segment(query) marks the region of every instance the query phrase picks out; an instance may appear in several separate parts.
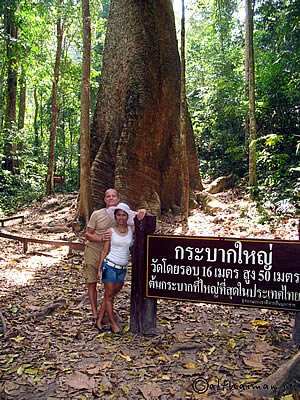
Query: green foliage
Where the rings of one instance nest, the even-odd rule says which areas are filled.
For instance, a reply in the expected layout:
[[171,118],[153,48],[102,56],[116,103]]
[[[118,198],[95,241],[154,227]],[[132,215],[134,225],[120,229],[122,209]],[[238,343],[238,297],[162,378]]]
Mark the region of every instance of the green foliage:
[[[0,137],[0,214],[8,214],[14,212],[30,203],[33,200],[39,198],[44,190],[44,183],[45,167],[40,161],[40,159],[36,159],[32,151],[28,145],[26,132],[18,132],[18,134],[14,131],[10,132],[4,131]],[[24,150],[15,152],[13,161],[17,165],[16,170],[17,174],[3,168],[4,162],[4,146],[8,143],[14,148],[20,148]]]
[[[257,158],[257,169],[259,181],[262,189],[260,195],[262,202],[268,200],[272,202],[277,210],[292,210],[294,205],[299,204],[300,183],[299,166],[299,155],[297,151],[299,143],[299,112],[298,108],[299,100],[299,18],[297,1],[265,0],[257,3],[255,26],[256,30],[254,39],[256,58],[257,114],[258,151]],[[288,208],[287,204],[292,204]]]
[[282,205],[287,204],[295,205],[299,202],[300,184],[300,179],[299,156],[296,152],[290,150],[297,147],[293,136],[285,137],[281,135],[270,134],[262,137],[257,140],[257,169],[260,179],[261,184],[259,196],[262,202],[269,201],[273,204],[276,204],[279,210],[292,210],[294,206],[288,207]]
[[[246,129],[248,106],[244,81],[244,36],[243,27],[236,15],[237,3],[226,1],[205,1],[198,0],[189,23],[187,37],[187,92],[199,157],[200,170],[203,177],[213,177],[233,173],[241,177],[248,176],[248,136]],[[256,83],[257,163],[258,190],[259,198],[262,203],[271,202],[275,211],[293,210],[299,199],[299,106],[299,12],[296,0],[260,0],[256,2],[254,36]]]
[[[13,2],[5,0],[0,5],[0,49],[3,55],[0,61],[0,105],[4,119],[2,125],[0,120],[0,212],[9,214],[42,194],[44,190],[48,163],[49,137],[51,126],[51,97],[53,81],[56,46],[56,23],[59,16],[64,22],[64,39],[62,53],[60,77],[58,85],[58,100],[60,112],[57,127],[55,150],[55,173],[65,175],[64,191],[79,190],[80,99],[81,79],[82,35],[81,4],[80,0],[34,0],[30,1],[20,0],[19,12],[11,6]],[[14,123],[9,131],[3,131],[5,116],[7,71],[6,42],[9,38],[5,31],[4,13],[8,6],[18,25],[18,73],[25,70],[27,91],[26,103],[25,126],[21,131]],[[106,26],[110,2],[106,0],[90,0],[90,7],[92,22],[91,92],[91,111],[94,107],[101,68]],[[7,149],[11,149],[11,157],[15,167],[14,173],[6,169],[5,162]],[[19,104],[17,100],[17,117]],[[1,95],[3,100],[3,107],[1,103]],[[17,94],[19,98],[19,85]]]
[[[7,44],[12,40],[5,30],[4,15],[7,11],[18,28],[18,39],[14,41],[18,56],[18,73],[25,71],[27,90],[25,127],[20,131],[15,123],[7,130],[3,129],[5,120],[0,121],[0,208],[7,213],[43,192],[48,161],[49,134],[51,127],[51,94],[56,46],[56,20],[59,16],[65,20],[65,31],[58,94],[60,111],[57,129],[55,153],[55,172],[66,176],[65,190],[77,190],[79,185],[80,100],[82,41],[81,8],[80,0],[20,0],[18,10],[15,1],[3,0],[0,4],[0,98],[1,116],[5,119],[7,89]],[[188,20],[186,44],[186,78],[187,94],[199,157],[200,171],[203,177],[213,177],[233,173],[241,178],[248,175],[248,139],[245,126],[248,110],[244,79],[244,39],[243,24],[239,20],[238,8],[243,1],[193,0],[192,15]],[[299,202],[300,183],[299,178],[299,101],[299,8],[297,0],[256,0],[254,27],[256,86],[257,157],[258,191],[261,204],[269,204],[278,214],[295,212],[293,207]],[[95,106],[101,70],[107,18],[110,4],[109,0],[90,0],[92,28],[91,85],[91,115]],[[15,173],[10,172],[5,165],[8,150],[15,166]],[[33,120],[37,109],[37,117]]]
[[214,177],[225,174],[234,173],[242,177],[247,167],[247,150],[245,146],[244,130],[243,126],[245,115],[243,103],[243,94],[242,51],[241,47],[242,39],[240,30],[236,28],[236,21],[232,18],[236,8],[236,2],[214,2],[211,6],[199,4],[194,16],[190,21],[187,39],[187,92],[199,156],[200,169],[202,176]]

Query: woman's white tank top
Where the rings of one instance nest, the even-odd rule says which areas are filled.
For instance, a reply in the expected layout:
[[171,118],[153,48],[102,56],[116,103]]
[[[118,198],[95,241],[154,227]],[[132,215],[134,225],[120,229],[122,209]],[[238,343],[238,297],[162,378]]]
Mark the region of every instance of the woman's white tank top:
[[121,265],[123,266],[128,264],[129,253],[129,249],[133,242],[133,235],[131,227],[129,225],[128,230],[128,232],[126,236],[121,236],[117,234],[114,228],[111,228],[112,234],[111,241],[110,250],[107,256],[108,259],[116,264]]

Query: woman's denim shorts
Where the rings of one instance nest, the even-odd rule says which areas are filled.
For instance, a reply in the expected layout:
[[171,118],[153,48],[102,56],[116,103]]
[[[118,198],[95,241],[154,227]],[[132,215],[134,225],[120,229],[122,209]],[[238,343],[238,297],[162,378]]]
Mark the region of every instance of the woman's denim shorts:
[[103,261],[101,269],[102,282],[112,282],[120,284],[123,284],[126,275],[127,269],[118,269],[111,266],[107,265],[105,261]]

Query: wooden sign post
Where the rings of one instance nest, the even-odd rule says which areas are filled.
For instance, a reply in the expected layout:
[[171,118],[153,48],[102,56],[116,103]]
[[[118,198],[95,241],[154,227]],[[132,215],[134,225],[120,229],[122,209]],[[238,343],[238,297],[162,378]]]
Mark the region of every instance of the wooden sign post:
[[64,175],[60,175],[54,174],[53,179],[54,183],[54,187],[56,183],[60,184],[61,192],[62,194],[63,192],[63,185],[65,182],[65,177]]
[[131,294],[130,323],[130,330],[132,333],[145,334],[150,334],[155,332],[156,326],[156,299],[145,298],[145,283],[146,279],[145,275],[146,255],[146,243],[147,235],[153,234],[156,224],[156,216],[145,216],[143,220],[140,221],[135,218],[135,239],[132,252],[132,271]]
[[[296,312],[295,323],[294,322],[293,334],[292,336],[294,344],[300,346],[300,312]],[[300,219],[298,222],[298,237],[300,241]]]

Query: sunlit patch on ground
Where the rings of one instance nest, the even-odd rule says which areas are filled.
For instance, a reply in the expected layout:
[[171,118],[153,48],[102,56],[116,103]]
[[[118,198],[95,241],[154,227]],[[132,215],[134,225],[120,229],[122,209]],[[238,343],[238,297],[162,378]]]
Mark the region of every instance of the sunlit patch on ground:
[[28,252],[28,254],[17,254],[8,248],[1,258],[0,263],[0,297],[6,294],[11,286],[18,287],[30,283],[35,277],[37,272],[42,269],[51,267],[61,259],[67,256],[69,248],[67,246],[50,249],[45,246],[38,248],[36,245],[34,250]]

